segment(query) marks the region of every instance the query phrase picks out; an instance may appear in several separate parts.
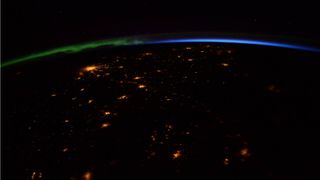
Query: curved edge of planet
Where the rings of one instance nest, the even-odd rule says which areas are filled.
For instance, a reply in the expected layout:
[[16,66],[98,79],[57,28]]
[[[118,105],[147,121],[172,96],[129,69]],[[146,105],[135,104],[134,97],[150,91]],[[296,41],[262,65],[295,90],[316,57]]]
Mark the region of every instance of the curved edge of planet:
[[110,47],[128,46],[143,45],[162,44],[177,43],[211,43],[234,44],[255,45],[282,48],[292,49],[296,50],[320,53],[320,45],[315,46],[303,43],[290,42],[284,41],[269,40],[265,40],[259,36],[254,38],[252,35],[248,35],[248,37],[231,34],[229,35],[216,35],[204,36],[200,34],[196,35],[190,34],[154,34],[156,35],[124,37],[126,38],[108,39],[95,41],[55,48],[39,52],[16,58],[2,62],[0,68],[2,68],[10,66],[24,62],[35,60],[54,55],[63,54],[71,54],[81,52],[86,50],[109,46]]

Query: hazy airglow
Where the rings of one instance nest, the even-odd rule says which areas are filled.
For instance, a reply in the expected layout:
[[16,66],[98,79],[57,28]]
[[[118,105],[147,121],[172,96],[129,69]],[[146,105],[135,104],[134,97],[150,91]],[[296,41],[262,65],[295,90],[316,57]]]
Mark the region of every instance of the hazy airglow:
[[146,42],[145,44],[156,44],[175,43],[218,43],[237,44],[257,45],[276,47],[293,49],[307,51],[316,52],[320,52],[320,48],[306,46],[300,45],[292,44],[277,42],[268,41],[256,40],[239,39],[219,38],[192,38],[188,39],[174,39],[162,40]]
[[68,54],[81,52],[90,49],[94,49],[99,47],[108,46],[116,47],[119,46],[128,46],[148,44],[156,44],[179,43],[217,43],[236,44],[257,45],[275,47],[292,49],[304,51],[315,52],[320,52],[320,48],[316,47],[307,46],[296,44],[287,43],[272,41],[256,40],[250,39],[228,38],[183,38],[177,39],[169,38],[165,39],[162,37],[156,39],[151,37],[147,39],[139,38],[133,39],[135,38],[110,39],[79,44],[62,47],[52,49],[17,58],[1,63],[1,68],[28,61],[39,59],[50,56],[60,54]]

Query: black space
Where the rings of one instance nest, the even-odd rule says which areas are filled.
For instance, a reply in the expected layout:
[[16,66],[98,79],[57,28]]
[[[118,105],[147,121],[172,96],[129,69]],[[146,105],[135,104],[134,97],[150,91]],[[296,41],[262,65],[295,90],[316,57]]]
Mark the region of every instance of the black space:
[[118,37],[130,35],[170,32],[210,31],[217,32],[224,32],[283,35],[291,37],[299,37],[313,39],[319,38],[319,28],[318,23],[319,12],[317,9],[317,5],[311,2],[283,2],[271,1],[265,2],[203,1],[172,1],[168,2],[162,1],[66,1],[59,0],[55,1],[49,1],[32,0],[28,1],[16,0],[4,0],[2,3],[2,33],[3,42],[2,61],[11,58],[50,48],[82,42],[114,37]]

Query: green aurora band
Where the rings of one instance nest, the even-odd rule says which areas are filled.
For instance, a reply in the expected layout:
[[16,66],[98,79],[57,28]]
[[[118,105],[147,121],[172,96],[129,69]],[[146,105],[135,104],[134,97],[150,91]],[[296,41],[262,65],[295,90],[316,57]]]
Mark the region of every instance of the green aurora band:
[[134,45],[143,44],[143,41],[136,40],[132,39],[109,39],[107,40],[103,40],[80,44],[73,45],[57,48],[47,50],[42,52],[30,54],[30,55],[25,56],[13,59],[3,63],[2,62],[0,67],[2,68],[20,63],[27,61],[34,60],[44,57],[49,56],[56,55],[62,53],[70,54],[80,52],[85,50],[92,49],[104,46],[123,46]]

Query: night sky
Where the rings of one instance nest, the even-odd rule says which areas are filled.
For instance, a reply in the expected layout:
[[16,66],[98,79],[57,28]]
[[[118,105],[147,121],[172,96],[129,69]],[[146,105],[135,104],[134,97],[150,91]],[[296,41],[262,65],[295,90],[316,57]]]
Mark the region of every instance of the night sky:
[[317,6],[310,2],[304,3],[268,1],[268,3],[250,2],[238,2],[229,1],[193,2],[177,1],[173,2],[151,1],[89,1],[62,1],[58,0],[49,2],[37,0],[26,1],[16,0],[3,0],[2,17],[3,44],[2,60],[54,47],[88,41],[130,35],[175,32],[185,32],[204,31],[241,33],[282,35],[294,37],[306,37],[312,39],[319,38],[319,27],[317,21],[319,14],[316,8]]

